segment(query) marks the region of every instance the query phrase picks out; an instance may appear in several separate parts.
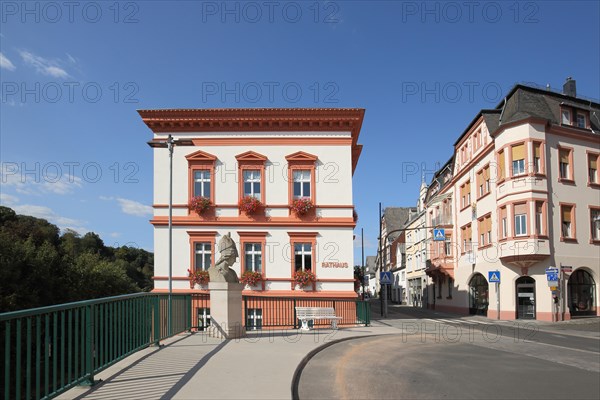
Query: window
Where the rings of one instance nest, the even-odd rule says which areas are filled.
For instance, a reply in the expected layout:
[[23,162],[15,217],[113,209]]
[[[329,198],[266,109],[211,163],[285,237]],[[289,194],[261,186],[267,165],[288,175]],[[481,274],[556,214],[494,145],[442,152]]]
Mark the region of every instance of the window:
[[312,245],[309,243],[294,243],[294,256],[295,254],[294,262],[295,270],[297,271],[301,270],[303,271],[312,269]]
[[564,125],[571,125],[571,112],[568,110],[563,109],[561,112],[561,123]]
[[311,197],[311,171],[307,170],[294,170],[293,173],[293,197],[296,198],[307,197]]
[[444,249],[446,257],[447,256],[451,256],[452,254],[452,247],[451,249],[452,243],[452,239],[450,235],[447,235],[445,238]]
[[246,330],[258,330],[262,329],[262,309],[248,308],[246,316]]
[[467,181],[466,183],[461,186],[461,208],[463,209],[467,207],[471,202],[470,185],[470,181]]
[[563,239],[575,239],[574,220],[574,206],[570,205],[561,205],[561,231]]
[[533,142],[533,169],[535,173],[542,173],[541,156],[541,145],[543,145],[539,142]]
[[243,196],[251,196],[261,200],[261,174],[260,170],[243,170]]
[[211,265],[212,252],[212,248],[211,243],[203,242],[201,243],[195,243],[195,266],[196,270],[208,270]]
[[559,177],[564,180],[573,180],[572,174],[571,167],[571,150],[565,149],[559,149]]
[[491,215],[489,214],[478,220],[478,230],[480,239],[479,246],[486,246],[491,244]]
[[535,233],[538,235],[544,235],[545,233],[545,228],[543,218],[544,213],[543,212],[544,206],[544,202],[540,201],[536,201],[535,204]]
[[583,129],[587,128],[587,124],[586,117],[585,115],[579,112],[577,112],[576,117],[576,126],[579,128],[583,128]]
[[599,183],[598,174],[598,161],[600,157],[598,154],[588,153],[588,183],[597,184]]
[[525,173],[525,144],[521,144],[512,147],[512,175],[514,176],[521,175]]
[[590,209],[590,213],[591,233],[591,239],[594,241],[600,241],[600,209],[596,208],[594,209]]
[[489,169],[489,165],[486,165],[482,170],[477,173],[477,197],[479,198],[490,192],[490,184]]
[[515,236],[525,236],[528,234],[527,227],[527,203],[523,203],[521,204],[516,204],[514,207],[514,232]]
[[449,277],[448,280],[448,297],[446,298],[450,299],[452,298],[452,297],[453,279]]
[[211,177],[210,170],[194,170],[193,177],[194,175],[194,187],[193,196],[201,196],[209,198],[211,197],[210,189],[211,187]]
[[504,150],[500,150],[498,153],[498,180],[500,181],[504,179],[505,175],[505,157]]
[[198,308],[197,311],[197,325],[199,330],[202,331],[206,328],[211,325],[210,310],[210,308]]
[[472,250],[472,231],[471,224],[467,224],[467,225],[461,228],[462,242],[462,253],[471,252]]
[[507,227],[508,229],[507,222],[507,210],[506,206],[500,208],[499,214],[500,226],[500,233],[499,231],[500,238],[505,238],[508,236],[508,232]]
[[190,198],[197,196],[202,196],[210,199],[214,205],[215,201],[214,196],[214,173],[216,160],[216,156],[210,154],[202,151],[197,151],[191,154],[190,154],[185,157],[188,163],[188,194]]
[[261,272],[262,262],[262,245],[259,243],[245,243],[244,247],[245,259],[244,265],[245,267],[245,271]]

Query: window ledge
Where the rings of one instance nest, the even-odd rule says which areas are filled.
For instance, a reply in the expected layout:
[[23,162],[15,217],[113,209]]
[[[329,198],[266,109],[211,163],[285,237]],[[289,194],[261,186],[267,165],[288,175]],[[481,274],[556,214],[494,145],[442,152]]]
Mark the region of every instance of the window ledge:
[[471,206],[471,204],[469,204],[460,209],[460,213],[461,212],[465,210]]
[[544,239],[548,240],[549,238],[549,236],[545,235],[534,235],[533,237],[536,239]]
[[565,184],[571,185],[575,185],[575,181],[572,179],[562,178],[558,178],[558,182]]
[[446,299],[451,300],[452,298],[452,296],[447,296]]
[[481,250],[492,247],[492,244],[490,243],[482,246],[480,246],[478,248],[478,250]]
[[600,189],[600,184],[598,183],[592,182],[588,182],[588,187],[594,188],[596,189]]
[[485,193],[476,199],[478,200],[482,199],[489,195],[491,192],[487,192]]
[[575,238],[567,237],[563,237],[561,236],[560,240],[561,242],[572,243],[577,243],[577,239]]
[[590,239],[590,244],[599,245],[600,245],[600,239],[592,239],[591,241]]

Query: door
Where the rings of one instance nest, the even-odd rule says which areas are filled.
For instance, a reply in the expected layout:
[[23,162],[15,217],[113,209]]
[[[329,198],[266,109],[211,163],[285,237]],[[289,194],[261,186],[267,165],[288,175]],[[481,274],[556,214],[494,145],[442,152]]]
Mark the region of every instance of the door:
[[521,277],[516,282],[516,293],[517,297],[516,301],[517,307],[516,314],[517,312],[517,319],[536,319],[535,284],[535,280],[530,277]]

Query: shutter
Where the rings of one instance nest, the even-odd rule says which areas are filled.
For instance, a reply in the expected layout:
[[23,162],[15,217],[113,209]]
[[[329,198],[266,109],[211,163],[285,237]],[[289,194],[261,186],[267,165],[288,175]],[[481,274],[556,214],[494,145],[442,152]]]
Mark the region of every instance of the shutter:
[[521,145],[513,146],[512,149],[512,160],[518,160],[525,159],[525,148],[524,144],[519,144]]
[[565,222],[571,222],[571,212],[572,208],[570,207],[563,206],[562,209],[562,221]]
[[563,163],[568,164],[569,162],[569,151],[565,150],[560,150],[559,155],[560,153],[560,162]]
[[527,212],[527,203],[521,203],[523,204],[518,204],[514,206],[514,214],[517,215],[522,214],[526,214]]
[[499,179],[503,179],[505,175],[505,160],[504,153],[503,151],[498,154],[499,166]]
[[534,157],[536,158],[540,158],[541,150],[541,144],[539,143],[534,143]]
[[589,168],[592,169],[597,169],[597,157],[595,156],[590,156],[589,161]]

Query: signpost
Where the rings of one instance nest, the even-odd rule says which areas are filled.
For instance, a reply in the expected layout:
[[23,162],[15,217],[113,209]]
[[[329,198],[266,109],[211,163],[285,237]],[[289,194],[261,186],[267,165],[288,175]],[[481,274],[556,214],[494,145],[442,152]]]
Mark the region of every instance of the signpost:
[[443,229],[433,229],[433,235],[434,241],[445,241],[445,230]]
[[497,318],[499,321],[500,317],[500,292],[499,288],[501,279],[500,271],[496,270],[497,271],[488,271],[488,279],[489,283],[495,283],[496,294],[497,300]]
[[549,267],[545,269],[548,285],[551,290],[552,302],[552,306],[554,311],[552,315],[552,321],[556,323],[558,311],[559,296],[559,292],[557,291],[559,284],[559,268],[555,267]]

